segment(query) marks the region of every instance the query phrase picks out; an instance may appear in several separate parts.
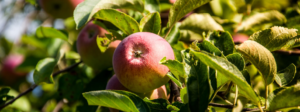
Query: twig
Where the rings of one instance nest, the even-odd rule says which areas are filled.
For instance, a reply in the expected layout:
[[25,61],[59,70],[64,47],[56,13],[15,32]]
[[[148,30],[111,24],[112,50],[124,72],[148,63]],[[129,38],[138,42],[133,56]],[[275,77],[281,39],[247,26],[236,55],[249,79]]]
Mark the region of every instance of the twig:
[[[25,91],[21,93],[16,97],[8,102],[1,106],[0,109],[1,110],[7,106],[11,104],[16,100],[24,95],[25,95],[30,92],[38,86],[38,85],[35,84],[33,85],[28,89]],[[54,77],[61,73],[69,71],[80,64],[81,63],[83,62],[81,61],[77,63],[62,70],[58,71],[54,73],[53,72],[53,77]]]
[[56,106],[52,112],[59,112],[62,108],[65,103],[64,100],[61,100]]
[[182,101],[180,97],[180,92],[178,87],[174,82],[170,80],[169,82],[170,86],[170,95],[169,102],[172,102],[174,101],[177,102],[175,101],[180,102],[182,103]]

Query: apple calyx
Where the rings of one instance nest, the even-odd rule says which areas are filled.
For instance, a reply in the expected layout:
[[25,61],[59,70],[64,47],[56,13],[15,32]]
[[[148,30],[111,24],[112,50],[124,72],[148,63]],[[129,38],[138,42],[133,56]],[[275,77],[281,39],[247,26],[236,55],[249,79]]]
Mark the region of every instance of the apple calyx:
[[142,51],[138,50],[133,52],[134,53],[134,57],[137,58],[141,57],[142,53]]

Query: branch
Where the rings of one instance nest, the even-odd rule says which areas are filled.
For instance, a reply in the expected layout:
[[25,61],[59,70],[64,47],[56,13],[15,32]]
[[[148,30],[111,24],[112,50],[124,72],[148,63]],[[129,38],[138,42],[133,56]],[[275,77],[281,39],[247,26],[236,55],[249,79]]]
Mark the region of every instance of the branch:
[[[35,84],[33,85],[28,89],[25,91],[21,93],[16,97],[8,102],[1,106],[0,105],[0,110],[1,110],[7,106],[11,104],[16,100],[24,95],[25,95],[30,92],[38,86],[39,85]],[[53,77],[54,77],[60,74],[60,73],[67,72],[79,65],[79,64],[83,62],[81,61],[64,69],[56,72],[54,74],[53,72]]]
[[180,102],[182,103],[182,101],[180,97],[180,92],[178,86],[171,80],[169,81],[170,87],[170,95],[169,102],[172,102],[174,101],[177,102],[175,101]]

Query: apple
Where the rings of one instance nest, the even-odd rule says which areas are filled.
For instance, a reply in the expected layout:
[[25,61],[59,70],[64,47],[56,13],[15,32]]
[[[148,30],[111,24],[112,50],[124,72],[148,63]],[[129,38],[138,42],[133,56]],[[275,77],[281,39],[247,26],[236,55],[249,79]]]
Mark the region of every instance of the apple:
[[125,87],[134,92],[139,93],[147,93],[165,84],[170,80],[166,74],[170,70],[166,66],[159,64],[160,60],[165,57],[168,59],[175,59],[173,50],[168,42],[163,38],[153,33],[147,32],[139,32],[130,35],[123,40],[116,49],[113,56],[113,69],[119,80]]
[[28,74],[26,73],[21,71],[17,71],[15,70],[17,66],[18,66],[22,63],[24,59],[23,55],[15,54],[11,54],[7,56],[3,61],[1,68],[0,74],[1,78],[5,84],[12,85],[10,84],[16,83],[14,82],[18,80],[18,78],[24,77]]
[[232,36],[232,37],[235,44],[240,44],[247,40],[248,40],[249,36],[245,34],[239,33],[236,34]]
[[107,49],[103,54],[98,47],[97,42],[96,43],[97,36],[103,37],[107,31],[99,26],[94,24],[91,22],[90,22],[82,29],[78,36],[77,41],[77,50],[82,59],[85,64],[91,67],[95,70],[97,71],[98,70],[100,71],[107,68],[112,67],[112,59],[114,52],[114,51],[121,41],[119,40],[112,41],[109,45]]
[[157,88],[151,92],[149,93],[151,94],[146,94],[146,98],[147,96],[150,100],[162,98],[163,99],[167,99],[167,91],[165,85],[162,86],[158,88]]
[[65,18],[73,16],[73,12],[76,7],[79,3],[83,2],[85,0],[39,0],[39,2],[41,6],[41,7],[46,13],[55,18],[60,18],[65,19]]
[[177,1],[175,0],[169,0],[170,3],[173,4]]
[[106,86],[106,90],[124,90],[128,91],[128,89],[123,86],[119,81],[116,75],[113,75],[108,82]]

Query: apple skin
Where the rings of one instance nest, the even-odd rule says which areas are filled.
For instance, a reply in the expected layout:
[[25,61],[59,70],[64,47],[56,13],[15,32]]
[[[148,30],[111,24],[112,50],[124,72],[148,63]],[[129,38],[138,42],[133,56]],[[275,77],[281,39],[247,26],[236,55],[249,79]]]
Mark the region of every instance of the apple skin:
[[39,0],[39,4],[40,2],[41,7],[46,13],[55,18],[60,18],[65,19],[65,18],[73,16],[73,12],[78,4],[84,1],[85,0]]
[[146,94],[146,98],[147,97],[151,100],[162,98],[163,99],[167,99],[167,91],[165,85],[164,85],[160,87],[155,89],[156,90],[152,90],[154,91],[149,93],[151,94]]
[[153,33],[145,32],[139,32],[130,35],[123,40],[116,49],[113,56],[113,65],[114,71],[120,81],[125,87],[134,92],[139,93],[146,93],[151,91],[165,84],[170,80],[166,74],[170,70],[166,66],[159,64],[160,59],[165,58],[174,60],[174,54],[173,50],[170,45],[166,40],[159,36]]
[[101,37],[105,36],[105,34],[107,31],[99,26],[94,24],[90,22],[82,29],[78,36],[77,43],[77,50],[82,59],[85,64],[93,68],[94,70],[99,71],[100,71],[107,68],[112,67],[112,58],[115,50],[121,41],[119,40],[112,41],[109,45],[107,49],[103,54],[98,47],[96,39],[98,34]]
[[247,40],[248,40],[249,36],[245,34],[239,33],[236,34],[232,36],[232,37],[235,44],[240,44]]
[[2,64],[2,67],[0,72],[1,78],[5,84],[10,85],[14,83],[18,80],[18,78],[24,77],[28,74],[26,73],[21,71],[17,71],[15,70],[17,66],[18,66],[22,63],[24,59],[23,55],[15,54],[11,54],[7,56],[4,60]]

